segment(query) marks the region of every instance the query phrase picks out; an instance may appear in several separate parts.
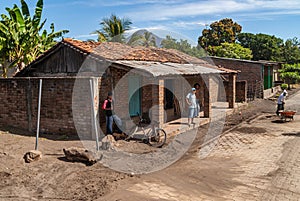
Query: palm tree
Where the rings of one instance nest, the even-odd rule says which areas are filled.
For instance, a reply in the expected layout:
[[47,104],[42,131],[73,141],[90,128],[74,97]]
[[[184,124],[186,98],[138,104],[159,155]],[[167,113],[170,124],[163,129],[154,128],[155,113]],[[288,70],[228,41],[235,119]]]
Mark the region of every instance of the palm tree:
[[114,14],[113,14],[109,17],[111,18],[103,18],[100,24],[102,27],[100,30],[96,30],[94,33],[98,34],[98,41],[101,42],[107,41],[120,42],[124,42],[124,35],[125,31],[127,31],[131,29],[131,26],[130,26],[132,23],[130,19],[124,18],[122,19],[118,17]]
[[151,32],[147,31],[146,31],[142,34],[140,34],[137,30],[130,38],[130,39],[127,44],[134,46],[143,46],[148,47],[152,46],[156,47],[156,41],[155,37]]
[[60,37],[69,31],[65,30],[54,32],[54,24],[52,23],[50,27],[51,32],[49,34],[46,30],[42,30],[46,20],[41,23],[41,19],[43,7],[43,0],[38,0],[36,5],[35,12],[32,18],[31,18],[28,6],[24,0],[21,0],[21,9],[16,5],[13,6],[13,8],[6,8],[8,15],[3,14],[1,15],[2,19],[0,22],[0,55],[2,62],[3,73],[3,77],[7,77],[6,72],[8,67],[16,66],[17,70],[21,70],[24,66],[36,59],[39,55],[51,47],[56,43],[54,40],[55,38]]

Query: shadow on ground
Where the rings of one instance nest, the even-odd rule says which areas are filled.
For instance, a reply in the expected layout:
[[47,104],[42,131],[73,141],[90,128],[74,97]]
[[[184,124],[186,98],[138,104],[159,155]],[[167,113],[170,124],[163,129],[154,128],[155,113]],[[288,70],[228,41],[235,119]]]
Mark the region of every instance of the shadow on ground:
[[[44,138],[51,140],[58,141],[75,141],[80,140],[77,134],[58,134],[44,133],[40,133],[39,137]],[[28,130],[18,128],[9,126],[0,125],[0,130],[4,132],[10,133],[15,135],[28,136],[35,137],[36,135],[36,131],[29,132]]]
[[284,119],[280,119],[271,121],[273,123],[285,123],[289,121],[286,121],[282,120]]
[[300,132],[296,132],[294,133],[284,133],[281,135],[286,136],[291,136],[300,137]]

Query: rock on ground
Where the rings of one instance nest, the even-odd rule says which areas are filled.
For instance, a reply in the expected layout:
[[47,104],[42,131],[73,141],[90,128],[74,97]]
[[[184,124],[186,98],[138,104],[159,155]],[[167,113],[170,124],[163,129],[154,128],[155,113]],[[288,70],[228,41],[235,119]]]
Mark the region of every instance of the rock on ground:
[[119,145],[119,143],[117,143],[113,135],[109,135],[105,136],[101,141],[101,144],[100,149],[105,150],[116,150],[116,147],[120,146]]
[[92,165],[96,163],[97,161],[97,160],[94,156],[92,152],[83,148],[71,147],[72,148],[63,149],[63,151],[65,155],[67,160],[75,162],[82,162],[88,165]]
[[32,150],[30,151],[26,153],[25,153],[24,157],[23,157],[26,163],[29,163],[40,160],[42,157],[42,153],[40,151],[36,150]]

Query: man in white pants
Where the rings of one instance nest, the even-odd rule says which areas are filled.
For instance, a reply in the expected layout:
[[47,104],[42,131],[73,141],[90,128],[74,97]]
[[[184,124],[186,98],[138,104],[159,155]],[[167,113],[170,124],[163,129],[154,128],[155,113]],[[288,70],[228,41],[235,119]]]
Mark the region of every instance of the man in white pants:
[[188,125],[194,124],[193,119],[194,121],[194,119],[197,115],[197,110],[196,95],[195,96],[196,92],[196,89],[194,88],[193,87],[191,92],[187,94],[186,99],[187,104],[189,105],[188,120]]

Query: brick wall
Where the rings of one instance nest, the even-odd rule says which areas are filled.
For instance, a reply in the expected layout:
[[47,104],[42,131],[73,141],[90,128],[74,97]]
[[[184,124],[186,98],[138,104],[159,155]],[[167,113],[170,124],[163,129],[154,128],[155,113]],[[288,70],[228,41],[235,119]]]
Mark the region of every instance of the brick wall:
[[[261,98],[263,98],[263,85],[260,83],[263,83],[262,70],[263,64],[254,62],[250,62],[238,60],[230,59],[225,59],[212,57],[210,58],[215,65],[224,67],[228,69],[236,70],[240,71],[237,76],[237,80],[240,81],[246,80],[247,82],[248,90],[252,91],[254,90],[257,95],[256,96],[256,97]],[[254,88],[256,89],[251,89]]]
[[[43,78],[41,108],[40,131],[43,133],[60,133],[73,135],[77,133],[75,129],[80,129],[81,135],[86,135],[90,138],[91,132],[91,104],[89,85],[89,79],[83,78],[77,78],[74,86],[75,78]],[[0,124],[25,129],[34,132],[36,129],[38,102],[39,78],[10,78],[8,79],[0,79],[0,97],[1,101],[0,108]],[[74,119],[73,118],[72,106],[77,113]],[[72,103],[72,95],[79,94],[73,99]],[[76,87],[76,93],[73,91]],[[76,128],[75,125],[74,120],[76,122]]]
[[[244,79],[244,81],[236,81],[236,102],[245,102],[247,98],[247,83]],[[229,82],[228,81],[224,81],[224,85],[227,96],[226,94],[226,101],[228,101],[228,100],[229,94],[228,96],[229,90],[228,86]],[[225,97],[221,98],[224,99],[224,98]]]
[[245,81],[237,81],[236,84],[236,102],[245,102],[247,98],[247,81],[243,80]]
[[[89,78],[59,78],[53,77],[51,78],[43,77],[42,97],[40,131],[43,133],[50,133],[76,135],[77,133],[81,137],[90,139],[93,134],[92,129],[91,116],[91,95],[90,91]],[[37,120],[39,78],[18,78],[0,79],[0,97],[1,101],[0,108],[0,124],[24,129],[35,132]],[[105,132],[105,116],[104,112],[101,108],[103,102],[106,98],[109,91],[114,91],[115,99],[115,109],[122,118],[128,118],[128,75],[127,71],[113,68],[107,70],[107,73],[101,79],[97,78],[99,90],[98,98],[99,108],[99,120],[102,131]],[[158,121],[164,122],[164,88],[163,86],[164,80],[159,81],[141,76],[142,87],[141,91],[142,101],[142,113],[148,113],[153,104],[159,104],[160,108]],[[187,87],[181,82],[174,82],[175,95],[183,106],[180,108],[187,108],[185,104],[185,97],[195,83],[199,82],[202,87],[201,95],[204,99],[204,85],[201,77],[193,76],[187,76],[186,79],[192,85]],[[159,88],[156,84],[160,84]]]
[[237,76],[237,80],[247,80],[247,82],[253,82],[262,80],[262,64],[258,63],[242,61],[238,60],[225,59],[215,58],[211,58],[215,65],[224,67],[228,69],[236,70],[241,71]]

